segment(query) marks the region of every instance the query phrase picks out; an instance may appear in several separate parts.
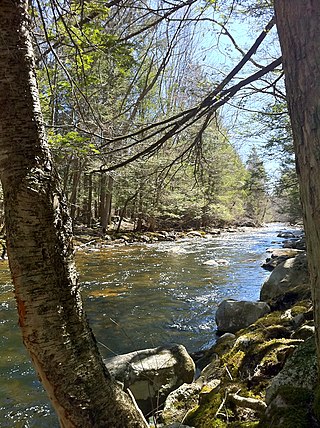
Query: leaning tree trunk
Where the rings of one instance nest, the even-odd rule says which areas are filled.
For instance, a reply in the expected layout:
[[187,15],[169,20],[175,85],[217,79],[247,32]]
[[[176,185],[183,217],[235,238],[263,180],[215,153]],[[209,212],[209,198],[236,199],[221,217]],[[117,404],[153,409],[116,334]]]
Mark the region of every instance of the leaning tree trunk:
[[27,0],[0,0],[0,172],[4,193],[9,262],[13,278],[23,340],[30,354],[37,371],[58,415],[62,427],[139,427],[146,426],[144,419],[127,394],[112,382],[99,353],[92,333],[88,326],[82,305],[73,258],[71,223],[66,211],[66,203],[60,191],[58,179],[52,165],[44,132],[34,71],[32,45],[28,29]]
[[308,255],[308,261],[313,297],[316,332],[316,339],[318,359],[318,367],[320,362],[320,24],[320,0],[275,0],[275,8],[277,25],[283,57],[283,64],[285,73],[288,105],[293,133],[296,158],[296,163],[300,186],[300,191],[303,209]]

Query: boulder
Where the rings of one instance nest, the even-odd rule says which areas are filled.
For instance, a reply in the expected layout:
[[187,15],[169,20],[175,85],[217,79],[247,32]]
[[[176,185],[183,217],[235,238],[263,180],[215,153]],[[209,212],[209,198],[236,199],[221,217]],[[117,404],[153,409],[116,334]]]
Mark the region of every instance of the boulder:
[[317,382],[317,363],[315,342],[314,337],[310,337],[310,338],[301,343],[301,345],[295,350],[293,354],[286,362],[283,368],[278,375],[274,377],[270,385],[266,391],[266,401],[268,405],[276,396],[281,387],[288,387],[301,388],[301,390],[306,390],[313,391]]
[[280,388],[276,396],[268,406],[265,413],[261,419],[258,426],[261,427],[269,427],[286,428],[290,427],[295,428],[305,428],[316,427],[319,425],[315,422],[315,418],[312,410],[313,406],[313,396],[311,392],[298,387],[290,386],[292,387],[284,387]]
[[290,257],[282,256],[274,258],[267,258],[265,263],[262,264],[261,267],[266,270],[269,271],[273,271],[278,265],[282,263]]
[[229,300],[223,300],[219,305],[216,314],[216,320],[217,328],[219,333],[224,333],[228,332],[233,333],[252,324],[271,311],[269,305],[264,302],[241,301]]
[[260,301],[270,302],[280,296],[299,285],[305,284],[309,284],[309,278],[306,255],[303,253],[288,259],[276,266],[267,280],[263,284],[260,294]]
[[317,382],[317,371],[316,350],[314,338],[310,338],[300,345],[286,362],[284,367],[277,376],[274,377],[266,392],[266,401],[268,406],[264,416],[260,422],[260,426],[291,427],[309,427],[314,426],[314,415],[312,411],[314,399],[314,392]]
[[123,383],[125,389],[129,388],[135,398],[140,409],[146,414],[150,413],[163,403],[170,392],[176,389],[184,383],[192,383],[195,373],[195,364],[187,352],[184,346],[180,345],[175,345],[169,348],[167,347],[161,347],[141,350],[105,359],[104,362],[112,377],[117,380]]
[[301,237],[303,238],[294,239],[290,239],[284,242],[283,245],[284,248],[290,248],[295,249],[306,250],[306,242],[305,237]]
[[277,248],[275,249],[268,249],[267,252],[271,252],[271,258],[275,258],[282,257],[292,258],[300,254],[304,253],[303,250],[296,249],[292,248]]
[[174,391],[171,392],[167,398],[165,404],[164,409],[162,413],[162,418],[163,422],[167,424],[171,423],[178,422],[182,423],[185,418],[187,413],[195,407],[197,406],[199,397],[198,396],[201,390],[202,386],[201,382],[195,382],[191,384],[184,384]]

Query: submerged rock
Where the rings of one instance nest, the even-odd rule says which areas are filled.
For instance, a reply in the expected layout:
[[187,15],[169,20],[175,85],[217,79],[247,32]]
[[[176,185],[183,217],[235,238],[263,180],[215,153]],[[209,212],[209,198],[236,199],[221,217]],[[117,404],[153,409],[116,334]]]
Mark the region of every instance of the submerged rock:
[[223,300],[218,307],[216,314],[216,318],[217,328],[219,333],[234,333],[241,329],[246,327],[255,322],[261,317],[270,312],[270,308],[268,304],[264,302],[241,301],[231,300]]
[[203,261],[203,265],[212,266],[214,267],[225,266],[229,265],[229,261],[225,259],[211,259],[204,262]]
[[295,234],[292,232],[286,231],[282,231],[278,233],[277,236],[278,237],[287,239],[291,238],[295,238]]
[[180,345],[176,345],[169,348],[164,347],[154,348],[137,351],[122,355],[105,359],[104,362],[112,377],[123,383],[125,389],[129,388],[136,400],[138,405],[143,412],[147,414],[155,410],[163,403],[170,392],[176,389],[184,383],[192,383],[195,373],[195,364],[187,352],[184,346]]

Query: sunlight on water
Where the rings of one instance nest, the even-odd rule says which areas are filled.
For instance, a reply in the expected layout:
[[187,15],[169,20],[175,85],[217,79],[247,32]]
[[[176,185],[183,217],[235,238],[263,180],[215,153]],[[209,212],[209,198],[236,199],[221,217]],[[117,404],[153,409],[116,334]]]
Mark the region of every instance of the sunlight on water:
[[[175,343],[184,344],[191,353],[215,342],[215,313],[218,303],[226,298],[253,300],[258,299],[261,285],[268,274],[259,267],[266,257],[265,250],[272,245],[272,241],[281,242],[275,235],[281,225],[274,226],[232,234],[224,234],[206,239],[200,238],[185,239],[174,242],[162,242],[154,244],[121,246],[99,251],[82,250],[77,253],[77,261],[86,309],[91,326],[99,343],[104,357],[143,348]],[[58,424],[41,386],[34,373],[21,340],[10,278],[6,262],[0,262],[0,332],[1,350],[0,369],[1,376],[0,395],[0,427],[17,427],[56,428]],[[216,266],[204,265],[205,261],[224,258],[229,265]]]

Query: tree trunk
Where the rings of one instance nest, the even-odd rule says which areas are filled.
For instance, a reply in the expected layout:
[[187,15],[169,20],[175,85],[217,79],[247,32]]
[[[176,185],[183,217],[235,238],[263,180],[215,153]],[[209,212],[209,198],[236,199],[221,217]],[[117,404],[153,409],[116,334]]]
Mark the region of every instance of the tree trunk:
[[109,224],[110,224],[111,212],[112,193],[114,180],[110,175],[102,174],[101,177],[100,203],[100,220],[102,232],[105,233]]
[[77,216],[77,209],[78,203],[77,199],[78,195],[78,191],[82,170],[82,166],[80,160],[77,158],[75,158],[73,164],[74,172],[73,170],[72,176],[72,180],[71,193],[69,201],[70,211],[70,215],[72,220],[75,221]]
[[0,5],[0,108],[0,174],[4,190],[8,253],[15,291],[23,340],[57,413],[62,427],[138,427],[147,426],[143,418],[127,394],[112,382],[99,353],[92,332],[88,326],[82,305],[73,258],[73,254],[70,217],[66,214],[66,202],[61,193],[57,176],[53,168],[44,131],[36,83],[31,39],[28,29],[27,0],[1,0]]
[[107,191],[106,200],[107,216],[106,214],[107,220],[107,225],[110,225],[111,223],[111,218],[112,204],[112,200],[113,188],[114,180],[112,176],[110,175],[109,174],[108,182],[108,186]]
[[304,223],[307,241],[308,261],[313,296],[318,362],[318,366],[320,361],[320,225],[320,76],[320,0],[275,0],[275,8],[277,24],[283,58],[283,62],[286,80],[287,98],[293,133],[296,158],[296,165],[299,178],[301,199],[303,207]]
[[92,226],[92,213],[93,185],[93,173],[89,173],[88,175],[87,173],[87,204],[86,217],[86,221],[87,227],[91,228]]

